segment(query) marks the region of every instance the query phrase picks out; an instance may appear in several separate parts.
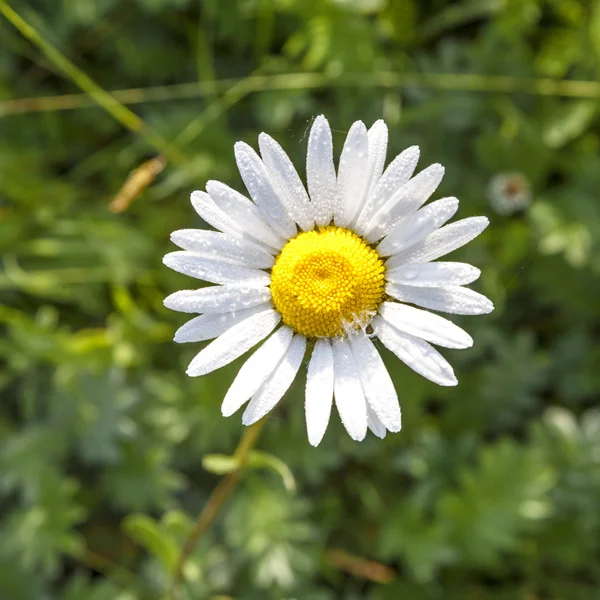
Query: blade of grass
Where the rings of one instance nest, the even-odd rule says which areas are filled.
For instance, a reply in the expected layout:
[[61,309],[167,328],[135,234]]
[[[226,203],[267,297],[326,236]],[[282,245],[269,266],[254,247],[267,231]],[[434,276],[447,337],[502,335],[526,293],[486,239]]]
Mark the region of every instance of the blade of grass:
[[212,101],[206,109],[196,118],[189,123],[180,133],[176,138],[176,142],[180,147],[184,147],[200,136],[204,131],[208,125],[215,121],[225,113],[231,107],[256,90],[254,83],[255,73],[237,82],[224,92],[222,96]]
[[[370,77],[360,74],[349,74],[334,78],[318,73],[295,73],[272,75],[253,75],[240,79],[223,79],[207,84],[196,82],[141,88],[135,88],[112,91],[109,95],[111,104],[129,105],[156,102],[199,98],[225,94],[229,89],[232,98],[243,91],[245,95],[266,90],[288,90],[357,87],[375,87],[383,89],[400,89],[412,86],[449,91],[468,91],[484,93],[523,93],[532,95],[598,99],[600,95],[600,82],[589,80],[564,80],[548,78],[522,78],[510,76],[494,76],[477,74],[427,73],[405,73],[381,72]],[[0,117],[7,115],[78,109],[93,106],[88,94],[71,94],[66,95],[19,99],[0,102]],[[235,93],[233,87],[241,85]]]
[[61,52],[49,42],[31,25],[9,6],[5,0],[0,0],[0,11],[13,26],[25,37],[38,47],[50,62],[60,69],[67,77],[116,120],[132,132],[141,136],[171,162],[182,165],[187,162],[185,156],[174,146],[159,134],[151,129],[142,119],[126,107],[96,83],[84,72],[76,66]]
[[503,2],[500,0],[473,0],[475,1],[465,2],[457,5],[453,4],[446,7],[440,12],[432,17],[423,24],[417,34],[418,40],[422,43],[430,40],[449,30],[459,27],[476,20],[485,18],[498,12],[503,8]]

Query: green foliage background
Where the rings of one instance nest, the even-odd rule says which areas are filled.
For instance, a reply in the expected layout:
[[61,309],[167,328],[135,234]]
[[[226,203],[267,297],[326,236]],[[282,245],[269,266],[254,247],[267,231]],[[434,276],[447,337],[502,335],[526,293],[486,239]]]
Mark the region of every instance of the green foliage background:
[[[350,441],[334,414],[323,444],[316,450],[307,443],[303,419],[303,380],[296,382],[265,427],[254,464],[186,565],[182,599],[357,599],[590,600],[600,598],[600,309],[600,204],[600,84],[600,2],[572,0],[61,0],[13,1],[11,7],[107,91],[140,88],[117,96],[142,118],[147,127],[133,132],[85,97],[48,56],[0,17],[0,320],[2,328],[0,386],[0,597],[4,600],[140,600],[165,598],[178,553],[227,460],[206,455],[231,454],[243,430],[239,417],[221,418],[219,404],[241,361],[204,378],[188,379],[183,370],[199,347],[175,346],[171,334],[186,319],[161,307],[164,296],[194,283],[160,265],[172,229],[203,226],[188,202],[189,192],[216,178],[243,190],[233,159],[234,141],[254,143],[260,130],[274,135],[302,168],[310,119],[321,112],[330,117],[338,153],[351,121],[385,118],[390,127],[390,155],[419,143],[424,165],[440,161],[448,172],[438,194],[461,198],[459,217],[487,214],[493,222],[484,235],[455,255],[484,270],[477,285],[498,307],[491,316],[456,320],[475,336],[474,349],[446,352],[461,382],[456,389],[438,388],[386,354],[403,408],[403,431],[382,441],[370,436],[361,445]],[[510,217],[495,214],[486,192],[493,176],[517,171],[530,182],[532,206]],[[107,207],[132,170],[163,151],[170,164],[125,212],[113,215]]]

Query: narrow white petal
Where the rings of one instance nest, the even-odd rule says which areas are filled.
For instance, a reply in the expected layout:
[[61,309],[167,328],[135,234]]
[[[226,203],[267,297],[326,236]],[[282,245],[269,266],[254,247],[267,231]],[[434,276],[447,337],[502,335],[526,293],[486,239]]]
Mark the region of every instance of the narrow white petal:
[[383,302],[379,308],[379,313],[382,318],[398,330],[423,339],[431,343],[450,348],[463,349],[473,346],[473,340],[470,335],[450,321],[438,315],[406,305],[393,302]]
[[245,237],[250,237],[272,248],[279,250],[283,247],[286,241],[272,229],[262,216],[260,211],[256,205],[243,195],[223,183],[211,180],[207,182],[206,187],[208,192],[216,205],[234,222],[238,232]]
[[263,312],[253,315],[229,329],[201,350],[191,362],[186,372],[190,376],[194,377],[204,375],[222,367],[239,357],[267,336],[276,327],[280,320],[280,315],[275,309],[268,309]]
[[380,178],[374,190],[370,194],[356,222],[355,230],[361,235],[363,235],[366,227],[371,220],[377,210],[402,186],[409,180],[413,173],[418,161],[419,155],[419,148],[415,145],[405,150],[393,160]]
[[392,268],[386,270],[386,280],[394,283],[419,287],[442,287],[450,285],[465,285],[473,282],[478,279],[481,273],[477,268],[465,263],[453,262],[432,262],[428,263],[412,263]]
[[231,415],[253,396],[274,371],[288,349],[292,340],[293,331],[288,327],[284,325],[274,333],[250,357],[239,370],[222,403],[222,414],[227,417]]
[[367,406],[367,421],[369,430],[375,435],[381,439],[385,438],[387,433],[386,429],[370,406]]
[[222,284],[238,284],[256,286],[265,286],[270,284],[270,275],[263,271],[233,264],[222,259],[186,251],[177,251],[167,254],[163,259],[163,263],[170,268],[180,273],[199,279],[213,283]]
[[234,147],[235,156],[239,171],[250,195],[260,210],[262,215],[272,228],[284,239],[289,239],[297,234],[296,226],[275,191],[264,164],[256,152],[247,144],[243,142],[237,142]]
[[399,220],[411,214],[427,201],[440,184],[444,174],[444,167],[437,163],[428,167],[419,173],[398,190],[384,205],[379,208],[365,229],[365,238],[373,243],[389,233],[393,226],[397,224]]
[[387,294],[400,301],[418,305],[431,310],[463,315],[475,315],[488,314],[494,310],[493,303],[486,297],[470,289],[459,286],[449,286],[442,288],[433,288],[406,286],[390,283],[385,288]]
[[333,159],[332,137],[330,128],[327,120],[323,115],[319,115],[314,122],[309,137],[307,156],[307,179],[308,189],[312,204],[315,221],[318,226],[328,225],[332,219],[337,200],[338,191],[336,174]]
[[270,178],[279,197],[293,220],[305,231],[313,229],[314,223],[313,210],[306,190],[293,164],[286,153],[276,141],[265,133],[261,133],[259,137],[260,152]]
[[165,307],[177,311],[187,313],[224,313],[249,308],[270,301],[272,292],[266,287],[234,286],[210,286],[195,290],[183,290],[173,293],[164,300]]
[[268,308],[272,308],[269,303],[264,303],[250,308],[224,313],[215,313],[203,314],[193,318],[178,329],[175,334],[174,341],[178,343],[198,342],[212,339],[217,337],[238,323],[259,312],[262,312]]
[[274,408],[293,382],[299,370],[306,348],[306,338],[301,335],[295,335],[285,355],[281,360],[272,374],[251,399],[241,419],[244,425],[250,425],[258,421]]
[[335,403],[344,426],[352,439],[359,441],[364,439],[367,429],[367,406],[357,370],[357,366],[353,356],[349,342],[344,339],[336,338],[333,343],[334,377],[334,393]]
[[274,263],[274,256],[259,244],[235,236],[213,231],[194,229],[177,230],[171,234],[171,241],[185,250],[199,253],[205,256],[211,256],[218,257],[233,263],[253,268],[266,269],[271,268]]
[[384,121],[381,119],[374,123],[368,131],[368,149],[369,155],[367,175],[369,180],[367,196],[371,195],[374,191],[380,179],[384,169],[387,150],[388,136],[388,128]]
[[305,405],[306,421],[308,438],[311,445],[316,447],[322,440],[329,422],[333,399],[334,376],[333,355],[330,342],[326,339],[318,339],[315,344],[308,367],[306,384]]
[[230,234],[239,234],[242,230],[224,211],[220,209],[208,193],[200,191],[194,191],[191,195],[191,202],[198,215],[209,225],[222,232]]
[[390,268],[403,264],[415,262],[429,262],[447,254],[466,244],[479,235],[489,225],[489,220],[485,217],[470,217],[447,225],[436,231],[420,242],[388,259],[386,266]]
[[369,150],[367,129],[362,121],[356,121],[349,130],[341,155],[338,172],[338,198],[334,216],[335,225],[339,227],[347,227],[352,221],[363,204],[369,183],[368,178],[368,156]]
[[376,249],[380,256],[389,256],[400,252],[422,240],[440,227],[456,213],[460,202],[456,198],[450,197],[435,201],[402,220],[392,228]]
[[373,320],[373,329],[383,344],[408,366],[418,373],[437,384],[444,386],[454,386],[458,383],[451,366],[431,345],[420,339],[397,330],[379,316]]
[[393,433],[401,430],[401,414],[397,395],[393,383],[380,355],[373,343],[364,332],[360,332],[350,338],[350,342],[357,369],[367,403],[384,426]]

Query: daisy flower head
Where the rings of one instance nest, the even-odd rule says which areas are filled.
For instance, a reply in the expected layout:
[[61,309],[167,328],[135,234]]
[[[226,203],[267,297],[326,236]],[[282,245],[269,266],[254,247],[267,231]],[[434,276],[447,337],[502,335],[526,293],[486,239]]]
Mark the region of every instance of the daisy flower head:
[[190,199],[199,216],[217,231],[186,229],[172,233],[172,241],[183,250],[166,254],[164,264],[179,272],[217,285],[180,291],[167,297],[164,305],[173,310],[199,314],[176,331],[175,342],[198,342],[216,338],[197,354],[187,369],[188,376],[201,376],[224,366],[263,342],[241,367],[222,403],[223,416],[230,416],[248,402],[241,421],[247,426],[257,421],[275,407],[297,375],[308,346],[311,350],[307,370],[305,409],[309,443],[316,446],[324,436],[334,403],[348,434],[355,440],[363,440],[369,428],[378,438],[401,429],[401,415],[396,391],[374,341],[378,340],[413,370],[443,387],[458,384],[451,366],[431,344],[451,348],[468,348],[474,343],[468,334],[448,320],[429,311],[469,315],[490,313],[494,307],[486,297],[463,286],[477,280],[481,271],[465,263],[436,261],[479,235],[489,223],[486,217],[472,217],[444,225],[458,210],[457,198],[443,198],[423,206],[441,182],[445,170],[437,163],[414,175],[420,149],[411,146],[394,159],[384,171],[389,130],[381,119],[369,129],[360,121],[353,124],[346,138],[336,174],[330,126],[324,116],[318,116],[311,127],[307,156],[307,190],[286,153],[274,139],[264,133],[259,136],[260,157],[247,143],[235,143],[235,158],[251,200],[221,182],[208,181],[205,192],[195,191]]
[[500,173],[492,177],[488,185],[488,195],[492,208],[499,214],[505,216],[509,216],[526,210],[531,203],[531,191],[529,183],[526,177],[522,174],[518,172],[511,172],[507,173]]

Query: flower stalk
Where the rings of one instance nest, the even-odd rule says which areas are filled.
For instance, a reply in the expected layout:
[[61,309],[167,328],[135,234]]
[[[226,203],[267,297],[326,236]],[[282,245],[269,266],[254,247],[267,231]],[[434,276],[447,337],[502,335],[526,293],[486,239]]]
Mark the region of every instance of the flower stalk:
[[200,539],[217,518],[224,505],[238,484],[240,477],[248,461],[249,456],[257,442],[267,419],[263,418],[249,427],[245,428],[234,454],[238,467],[233,471],[222,478],[211,494],[198,517],[190,535],[184,545],[174,568],[172,581],[168,596],[169,600],[177,600],[181,583],[183,578],[183,570],[187,561],[195,549]]

